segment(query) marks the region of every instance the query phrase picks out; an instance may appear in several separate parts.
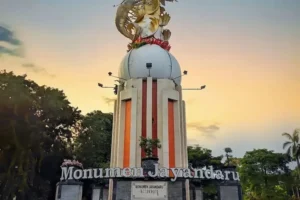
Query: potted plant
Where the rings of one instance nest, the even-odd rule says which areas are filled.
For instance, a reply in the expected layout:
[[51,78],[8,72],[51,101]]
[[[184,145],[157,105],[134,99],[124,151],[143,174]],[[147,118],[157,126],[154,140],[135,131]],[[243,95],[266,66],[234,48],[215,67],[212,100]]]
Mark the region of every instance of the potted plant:
[[154,164],[156,164],[158,163],[158,159],[157,157],[153,155],[153,149],[156,148],[161,148],[160,140],[158,139],[153,139],[142,137],[140,137],[140,147],[142,148],[146,155],[146,157],[142,158],[142,167],[144,170],[144,175],[146,176],[148,175],[148,171],[152,171],[154,174],[155,168]]

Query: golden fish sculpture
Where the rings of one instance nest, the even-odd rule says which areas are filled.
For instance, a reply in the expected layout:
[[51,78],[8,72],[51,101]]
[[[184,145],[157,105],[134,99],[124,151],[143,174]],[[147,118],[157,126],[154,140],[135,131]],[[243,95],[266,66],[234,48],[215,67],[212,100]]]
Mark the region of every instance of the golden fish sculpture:
[[171,34],[169,30],[164,32],[162,27],[167,25],[170,20],[170,15],[166,13],[164,8],[160,5],[165,5],[165,1],[173,2],[175,0],[124,0],[118,7],[115,20],[116,26],[119,32],[126,37],[133,41],[140,37],[145,38],[152,36],[156,37],[157,39],[168,40]]

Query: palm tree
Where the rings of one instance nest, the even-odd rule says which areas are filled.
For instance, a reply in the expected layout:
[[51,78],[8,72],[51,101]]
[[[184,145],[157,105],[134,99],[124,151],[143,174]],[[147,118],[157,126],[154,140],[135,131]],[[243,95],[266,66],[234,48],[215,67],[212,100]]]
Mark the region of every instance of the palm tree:
[[226,159],[227,165],[228,167],[229,165],[230,159],[228,158],[232,157],[232,156],[228,154],[232,153],[232,149],[229,147],[227,147],[223,150],[225,151],[227,160]]
[[300,168],[299,155],[300,157],[300,150],[299,137],[300,129],[295,129],[292,135],[288,133],[284,133],[281,135],[285,137],[289,140],[285,142],[284,143],[282,148],[287,150],[287,154],[291,156],[291,157],[296,159],[297,163],[297,167]]

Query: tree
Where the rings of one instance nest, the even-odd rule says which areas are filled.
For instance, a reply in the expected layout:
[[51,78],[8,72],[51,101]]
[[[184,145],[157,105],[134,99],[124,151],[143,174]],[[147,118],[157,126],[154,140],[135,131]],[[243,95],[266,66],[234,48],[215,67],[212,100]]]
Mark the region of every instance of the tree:
[[[77,108],[72,107],[63,92],[57,89],[41,86],[30,80],[26,79],[26,75],[20,76],[15,76],[12,72],[0,71],[0,132],[0,192],[2,200],[11,199],[16,195],[20,199],[34,199],[41,198],[46,199],[52,189],[53,183],[58,181],[59,179],[54,180],[55,176],[48,180],[45,175],[50,172],[43,173],[42,169],[44,158],[53,155],[61,155],[64,157],[70,153],[68,148],[72,137],[72,128],[81,117],[80,112]],[[58,170],[60,166],[55,165],[53,171]]]
[[295,168],[297,169],[292,170],[291,176],[289,178],[287,187],[290,188],[291,188],[292,194],[294,196],[298,198],[300,198],[299,185],[300,187],[299,173],[300,169],[299,168]]
[[238,167],[239,167],[241,162],[241,158],[233,157],[232,157],[230,161],[231,163],[231,165]]
[[187,147],[188,155],[188,162],[195,168],[199,168],[212,166],[217,168],[223,165],[221,161],[223,157],[223,156],[212,157],[212,151],[209,149],[203,148],[198,145],[194,145],[196,146],[189,146]]
[[[74,142],[74,155],[76,155],[76,159],[81,161],[84,168],[108,168],[110,163],[111,145],[112,133],[113,113],[103,113],[100,111],[93,111],[84,116],[80,124],[79,133]],[[83,180],[84,184],[83,195],[84,196],[89,199],[91,198],[91,186],[94,184],[107,184],[107,180]]]
[[227,166],[229,166],[230,162],[230,158],[233,156],[229,154],[231,154],[232,153],[232,149],[229,147],[227,147],[224,149],[226,158]]
[[[194,168],[200,168],[212,166],[216,169],[220,168],[224,166],[222,162],[223,156],[218,156],[216,157],[212,156],[212,151],[209,149],[200,147],[199,145],[194,145],[196,146],[189,146],[187,147],[188,155],[188,161],[192,166]],[[196,185],[201,185],[203,188],[204,195],[204,199],[213,199],[217,198],[217,187],[216,180],[201,180],[201,182],[200,182],[196,180],[192,180],[191,184]]]
[[[255,149],[252,151],[247,152],[241,160],[241,164],[239,170],[241,178],[241,181],[246,198],[246,199],[261,200],[259,199],[273,200],[277,199],[283,200],[287,200],[286,194],[280,194],[273,191],[283,191],[277,187],[279,183],[277,182],[280,180],[284,180],[285,177],[291,173],[287,165],[289,163],[289,159],[287,155],[279,153],[275,153],[272,151],[265,149]],[[286,196],[283,198],[278,198],[281,196]]]
[[297,167],[300,168],[300,164],[299,160],[300,152],[299,135],[300,130],[299,129],[295,129],[292,135],[288,133],[284,133],[281,135],[285,137],[289,140],[283,143],[283,149],[287,150],[287,154],[291,156],[294,160],[295,158],[297,162]]
[[113,113],[103,113],[100,111],[94,111],[87,114],[83,119],[81,123],[81,132],[75,140],[75,151],[76,159],[80,160],[83,163],[84,167],[93,168],[106,167],[109,165],[111,150],[112,127],[113,119]]

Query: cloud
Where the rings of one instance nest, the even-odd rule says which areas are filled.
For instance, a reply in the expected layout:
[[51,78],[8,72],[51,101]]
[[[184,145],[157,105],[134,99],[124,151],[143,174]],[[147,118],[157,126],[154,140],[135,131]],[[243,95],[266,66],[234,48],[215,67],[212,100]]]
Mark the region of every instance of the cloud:
[[[13,56],[14,57],[18,57],[22,59],[21,64],[22,67],[30,70],[36,73],[37,73],[49,76],[53,78],[56,76],[48,73],[46,69],[38,66],[33,63],[28,62],[24,56],[23,46],[21,40],[20,40],[16,37],[14,32],[5,27],[0,25],[0,57],[3,55]],[[26,62],[28,63],[23,63]]]
[[36,73],[41,73],[45,75],[47,75],[53,78],[56,77],[55,75],[51,74],[48,73],[45,68],[40,67],[32,63],[26,63],[22,64],[22,67],[29,69]]
[[2,53],[3,54],[8,54],[8,55],[20,57],[22,55],[19,51],[15,49],[11,49],[1,46],[0,47],[0,57]]
[[21,49],[22,42],[18,39],[16,38],[14,33],[10,30],[9,29],[2,26],[0,26],[0,57],[1,55],[1,54],[5,54],[13,56],[22,57],[23,54]]
[[106,104],[107,103],[109,106],[110,104],[115,102],[116,98],[102,97],[103,98],[103,102],[104,100]]
[[219,123],[215,123],[208,125],[203,125],[202,123],[198,122],[195,122],[191,123],[187,123],[187,128],[194,129],[195,129],[202,134],[201,135],[201,136],[213,139],[215,138],[215,132],[216,132],[221,129],[220,128],[218,124]]
[[15,37],[15,34],[10,30],[2,26],[0,26],[0,41],[6,42],[12,45],[19,46],[21,45],[21,41]]

